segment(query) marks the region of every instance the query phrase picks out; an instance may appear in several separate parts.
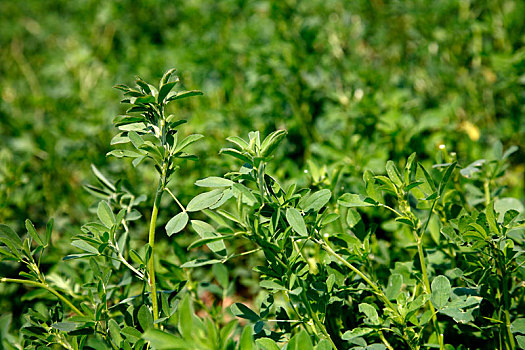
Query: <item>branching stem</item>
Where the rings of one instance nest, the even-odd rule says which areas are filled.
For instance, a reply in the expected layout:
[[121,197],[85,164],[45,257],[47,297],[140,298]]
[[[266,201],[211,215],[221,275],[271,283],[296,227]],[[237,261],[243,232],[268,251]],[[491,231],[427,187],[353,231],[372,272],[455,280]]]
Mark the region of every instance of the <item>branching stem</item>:
[[0,281],[2,283],[14,283],[23,284],[36,287],[45,289],[56,296],[62,301],[70,307],[76,314],[80,316],[85,316],[82,312],[65,297],[52,287],[44,283],[28,280],[23,279],[1,278]]

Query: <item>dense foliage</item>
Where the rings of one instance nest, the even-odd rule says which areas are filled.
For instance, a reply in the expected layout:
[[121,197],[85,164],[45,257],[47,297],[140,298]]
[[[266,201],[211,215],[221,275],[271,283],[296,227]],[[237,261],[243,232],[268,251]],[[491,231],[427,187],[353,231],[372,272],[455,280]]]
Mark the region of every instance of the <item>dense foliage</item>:
[[[273,1],[105,2],[3,2],[0,18],[11,25],[1,27],[0,135],[4,140],[0,154],[0,266],[1,343],[3,348],[138,349],[149,348],[226,349],[309,349],[525,348],[524,188],[525,84],[524,1],[459,2]],[[133,74],[162,79],[154,86],[137,77],[136,86],[116,85]],[[118,89],[125,94],[126,110],[117,108]],[[182,71],[181,83],[172,70],[162,72],[175,64]],[[110,116],[122,113],[113,120],[117,133],[110,128]]]

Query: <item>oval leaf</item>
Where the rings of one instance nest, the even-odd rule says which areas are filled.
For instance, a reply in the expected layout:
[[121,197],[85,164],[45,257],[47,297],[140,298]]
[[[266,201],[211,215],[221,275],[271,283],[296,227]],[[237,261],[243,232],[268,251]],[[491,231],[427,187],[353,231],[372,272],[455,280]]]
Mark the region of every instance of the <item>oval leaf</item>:
[[188,214],[185,212],[181,212],[175,216],[171,219],[168,222],[165,227],[168,236],[170,236],[183,230],[186,225],[187,225],[189,218]]
[[308,235],[306,226],[303,218],[299,211],[295,208],[288,208],[286,212],[286,218],[288,222],[294,231],[298,233],[299,235],[306,236]]

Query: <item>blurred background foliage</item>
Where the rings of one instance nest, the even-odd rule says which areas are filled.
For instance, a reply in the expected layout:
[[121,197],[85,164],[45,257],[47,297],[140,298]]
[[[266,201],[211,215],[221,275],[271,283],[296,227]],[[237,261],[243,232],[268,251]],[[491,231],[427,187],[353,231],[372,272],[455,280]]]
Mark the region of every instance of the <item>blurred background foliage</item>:
[[[423,164],[435,164],[440,144],[456,154],[462,167],[479,158],[490,159],[513,144],[521,148],[512,157],[508,175],[503,180],[513,196],[524,200],[525,78],[525,0],[468,1],[444,0],[431,1],[338,0],[280,1],[206,0],[170,1],[95,0],[0,1],[0,221],[19,229],[27,216],[40,228],[50,216],[55,218],[59,236],[68,237],[94,215],[85,209],[97,202],[81,185],[95,181],[89,164],[94,164],[111,179],[124,178],[126,186],[135,194],[152,193],[156,186],[155,173],[104,155],[111,150],[110,141],[115,133],[110,120],[126,108],[118,104],[121,94],[111,86],[120,83],[129,84],[136,73],[150,82],[159,79],[167,68],[176,67],[185,89],[200,89],[206,95],[179,103],[171,112],[190,120],[182,129],[184,133],[201,132],[207,138],[194,147],[201,161],[184,165],[174,189],[184,204],[198,192],[193,181],[209,175],[220,175],[231,168],[229,159],[216,155],[229,135],[245,136],[250,130],[260,130],[263,135],[281,127],[290,131],[285,145],[276,156],[278,167],[269,171],[281,178],[322,188],[333,172],[339,173],[337,190],[356,191],[362,186],[362,172],[367,169],[382,173],[386,159],[399,161],[415,151]],[[148,218],[149,197],[141,213]],[[173,214],[166,210],[164,222]]]

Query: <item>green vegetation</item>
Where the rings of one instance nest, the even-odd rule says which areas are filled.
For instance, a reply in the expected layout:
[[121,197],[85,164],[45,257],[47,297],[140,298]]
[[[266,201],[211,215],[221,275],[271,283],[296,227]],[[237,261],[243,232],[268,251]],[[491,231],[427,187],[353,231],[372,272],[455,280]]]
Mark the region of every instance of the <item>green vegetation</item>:
[[[0,137],[0,262],[1,348],[9,349],[305,349],[525,349],[525,209],[524,146],[525,132],[525,2],[505,0],[486,2],[432,1],[403,2],[359,1],[191,1],[178,4],[165,1],[113,1],[52,1],[1,2],[0,53]],[[135,86],[121,85],[138,72]],[[124,95],[122,110],[118,108],[119,93]]]

